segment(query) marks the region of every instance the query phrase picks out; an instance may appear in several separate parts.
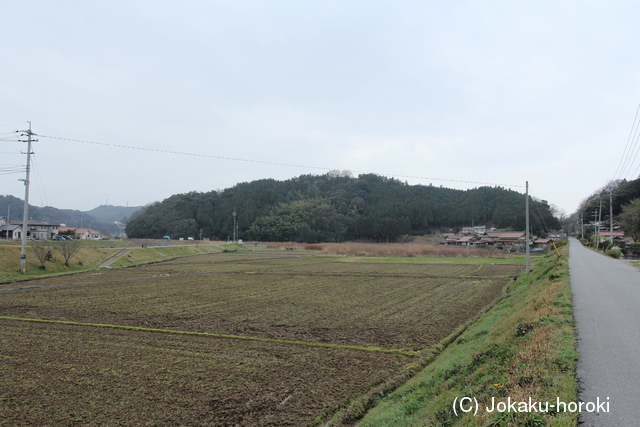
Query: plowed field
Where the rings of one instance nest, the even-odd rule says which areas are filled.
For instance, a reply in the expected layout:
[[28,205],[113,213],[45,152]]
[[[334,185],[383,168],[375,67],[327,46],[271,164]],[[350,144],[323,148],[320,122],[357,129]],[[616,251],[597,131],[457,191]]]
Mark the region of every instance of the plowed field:
[[[202,255],[133,268],[112,269],[0,286],[0,377],[0,425],[247,425],[306,425],[323,420],[342,407],[403,372],[404,367],[420,359],[422,350],[431,348],[497,298],[509,280],[523,269],[518,265],[343,263],[340,258],[305,256],[294,254],[230,254]],[[57,320],[52,324],[8,318]]]

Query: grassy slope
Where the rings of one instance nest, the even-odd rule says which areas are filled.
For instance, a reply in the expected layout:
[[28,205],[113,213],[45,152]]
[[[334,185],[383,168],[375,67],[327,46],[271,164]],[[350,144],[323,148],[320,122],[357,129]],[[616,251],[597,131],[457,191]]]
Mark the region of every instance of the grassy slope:
[[[529,396],[536,402],[555,402],[558,397],[565,402],[577,402],[577,384],[575,374],[576,354],[567,259],[568,246],[560,249],[563,257],[559,260],[554,253],[539,259],[530,275],[520,277],[505,297],[448,347],[432,363],[409,382],[394,392],[379,399],[379,404],[357,425],[362,426],[470,426],[511,426],[575,426],[579,414],[567,413],[519,413],[515,412],[489,413],[482,409],[495,397],[497,401],[528,401]],[[471,413],[459,417],[454,414],[452,406],[455,398],[476,397],[480,404],[480,410],[475,416]]]
[[[39,261],[28,246],[27,251],[27,275],[19,274],[20,244],[8,244],[0,245],[0,282],[4,281],[21,280],[49,275],[90,270],[96,268],[102,263],[127,247],[103,242],[84,242],[77,256],[72,259],[69,266],[65,268],[62,256],[56,250],[52,251],[53,258],[45,264],[47,268],[43,270],[38,267]],[[121,259],[115,262],[111,267],[119,267],[155,261],[164,260],[175,257],[218,252],[225,250],[237,250],[240,245],[218,245],[192,244],[183,246],[170,246],[155,248],[130,247],[131,251]]]

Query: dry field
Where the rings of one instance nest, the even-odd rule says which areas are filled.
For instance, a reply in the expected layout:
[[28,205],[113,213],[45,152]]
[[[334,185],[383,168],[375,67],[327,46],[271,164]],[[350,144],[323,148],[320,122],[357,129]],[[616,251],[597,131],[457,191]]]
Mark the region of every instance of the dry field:
[[129,425],[296,426],[319,423],[374,388],[402,376],[406,366],[417,363],[425,353],[501,295],[503,287],[523,269],[520,265],[341,262],[341,258],[280,251],[271,253],[202,255],[133,268],[109,269],[0,286],[0,425]]

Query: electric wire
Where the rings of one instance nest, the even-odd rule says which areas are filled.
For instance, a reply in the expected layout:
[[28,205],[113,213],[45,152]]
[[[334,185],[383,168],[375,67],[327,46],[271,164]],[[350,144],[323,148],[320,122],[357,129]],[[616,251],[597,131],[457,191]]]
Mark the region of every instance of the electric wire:
[[[254,163],[312,169],[329,171],[336,170],[336,168],[314,166],[276,162],[261,160],[246,159],[211,155],[150,148],[131,146],[128,145],[114,144],[53,136],[37,135],[41,138],[46,138],[97,145],[103,146],[145,151],[177,155],[211,158],[223,160]],[[494,186],[523,187],[525,185],[507,184],[503,184],[484,182],[427,177],[389,173],[379,173],[380,175],[399,178],[409,178],[430,181],[437,181]],[[371,173],[373,172],[359,171],[355,170],[354,173],[363,174]]]
[[621,158],[617,169],[614,175],[614,180],[618,178],[618,172],[622,172],[625,168],[628,157],[626,159],[627,152],[630,144],[633,139],[634,127],[636,127],[636,133],[637,131],[637,125],[638,115],[640,112],[640,104],[639,102],[634,119],[623,154]]
[[[626,157],[623,155],[624,162],[620,171],[620,179],[626,179],[628,178],[635,163],[639,152],[640,152],[640,146],[637,144],[640,139],[640,118],[637,114],[634,120],[631,131],[630,136],[633,135],[629,141],[633,143],[629,150],[625,150],[626,154]],[[634,173],[637,171],[637,167]]]
[[39,168],[36,164],[36,158],[35,154],[31,154],[32,164],[32,171],[35,172],[36,180],[36,186],[38,193],[40,197],[40,201],[42,206],[48,206],[48,201],[46,195],[46,190],[44,186],[44,181],[43,181],[39,172]]

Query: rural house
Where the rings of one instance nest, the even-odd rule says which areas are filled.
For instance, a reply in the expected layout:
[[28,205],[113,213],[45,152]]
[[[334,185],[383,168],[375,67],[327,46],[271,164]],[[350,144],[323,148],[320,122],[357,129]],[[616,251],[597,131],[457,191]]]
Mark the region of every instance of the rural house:
[[22,237],[22,225],[9,224],[5,217],[0,217],[0,239],[13,240],[20,240]]
[[63,225],[59,227],[59,232],[65,233],[72,230],[75,234],[75,238],[85,240],[98,240],[103,238],[103,235],[99,232],[89,228],[83,228],[67,227]]
[[[55,238],[58,234],[58,225],[49,224],[35,220],[27,220],[27,230],[25,230],[27,237],[30,237],[36,240],[51,240]],[[10,225],[17,225],[22,227],[24,222],[15,220],[10,222]]]

